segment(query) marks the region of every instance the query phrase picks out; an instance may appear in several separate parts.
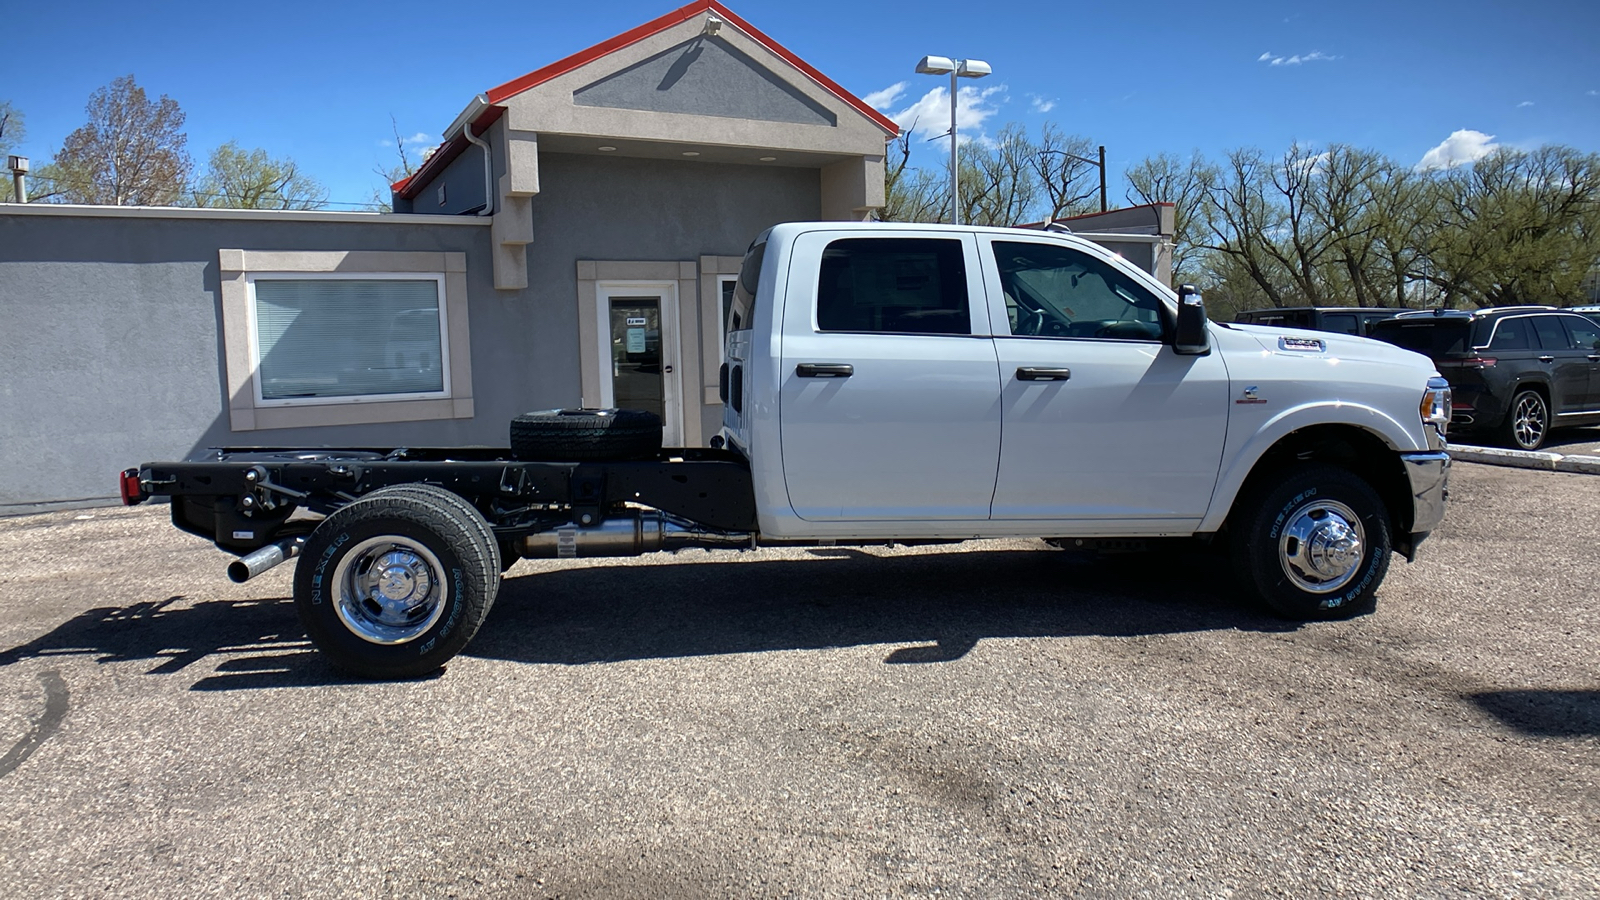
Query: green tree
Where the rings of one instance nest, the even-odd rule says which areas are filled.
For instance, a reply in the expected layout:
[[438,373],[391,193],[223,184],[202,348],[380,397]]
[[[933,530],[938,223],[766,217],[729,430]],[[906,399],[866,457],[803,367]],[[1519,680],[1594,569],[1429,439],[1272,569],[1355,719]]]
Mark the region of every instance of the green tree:
[[106,205],[171,205],[183,199],[192,165],[186,149],[187,138],[182,129],[186,117],[175,101],[164,95],[152,102],[129,74],[92,93],[87,107],[88,123],[68,135],[50,170],[60,199],[66,202]]
[[1582,285],[1600,254],[1600,155],[1583,153],[1565,146],[1546,146],[1530,152],[1503,148],[1469,166],[1447,170],[1434,180],[1432,211],[1439,224],[1426,248],[1426,275],[1452,304],[1513,305],[1535,303],[1570,305],[1584,296]]
[[262,148],[244,152],[236,142],[230,141],[215,149],[210,156],[206,173],[190,192],[195,206],[255,209],[318,209],[326,205],[327,193],[320,183],[301,172],[295,162],[290,158],[273,159]]

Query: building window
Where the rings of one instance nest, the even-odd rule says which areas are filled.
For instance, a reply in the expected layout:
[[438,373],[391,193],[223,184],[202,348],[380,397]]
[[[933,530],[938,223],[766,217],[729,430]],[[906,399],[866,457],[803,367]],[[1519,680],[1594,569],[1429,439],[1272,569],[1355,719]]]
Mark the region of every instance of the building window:
[[250,276],[256,399],[264,405],[310,402],[348,402],[449,396],[447,325],[442,315],[443,275],[438,274],[420,278],[410,274],[385,277]]
[[305,252],[220,250],[224,335],[231,428],[237,431],[474,417],[464,254],[458,252],[314,251]]

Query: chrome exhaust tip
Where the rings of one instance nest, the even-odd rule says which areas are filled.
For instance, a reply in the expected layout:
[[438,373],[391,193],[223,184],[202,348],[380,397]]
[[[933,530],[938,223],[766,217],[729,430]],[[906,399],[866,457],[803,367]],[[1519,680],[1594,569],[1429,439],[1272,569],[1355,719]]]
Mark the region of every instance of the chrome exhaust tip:
[[227,568],[227,575],[234,583],[243,583],[288,560],[298,556],[305,543],[305,536],[297,536],[269,544],[230,563]]

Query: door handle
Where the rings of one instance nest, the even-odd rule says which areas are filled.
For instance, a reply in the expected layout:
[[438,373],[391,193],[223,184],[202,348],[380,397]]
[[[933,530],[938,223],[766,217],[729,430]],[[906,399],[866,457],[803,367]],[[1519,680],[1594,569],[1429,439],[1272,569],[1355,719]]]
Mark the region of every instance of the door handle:
[[1590,361],[1596,362],[1600,362],[1600,354],[1592,354],[1587,357]]
[[853,375],[853,366],[849,364],[821,363],[801,363],[796,366],[796,376],[807,378],[846,378]]
[[1016,371],[1016,378],[1021,381],[1065,381],[1070,379],[1071,373],[1069,368],[1062,367],[1058,368],[1044,367],[1019,367]]
[[1538,357],[1539,362],[1549,363],[1554,361],[1554,357],[1550,355],[1543,355]]

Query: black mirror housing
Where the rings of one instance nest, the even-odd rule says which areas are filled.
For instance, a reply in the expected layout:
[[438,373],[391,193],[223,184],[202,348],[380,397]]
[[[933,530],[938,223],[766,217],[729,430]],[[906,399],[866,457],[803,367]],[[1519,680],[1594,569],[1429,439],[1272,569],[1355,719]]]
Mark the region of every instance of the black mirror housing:
[[1208,321],[1201,293],[1193,284],[1181,284],[1178,289],[1179,302],[1173,342],[1174,351],[1181,355],[1204,355],[1210,351]]

